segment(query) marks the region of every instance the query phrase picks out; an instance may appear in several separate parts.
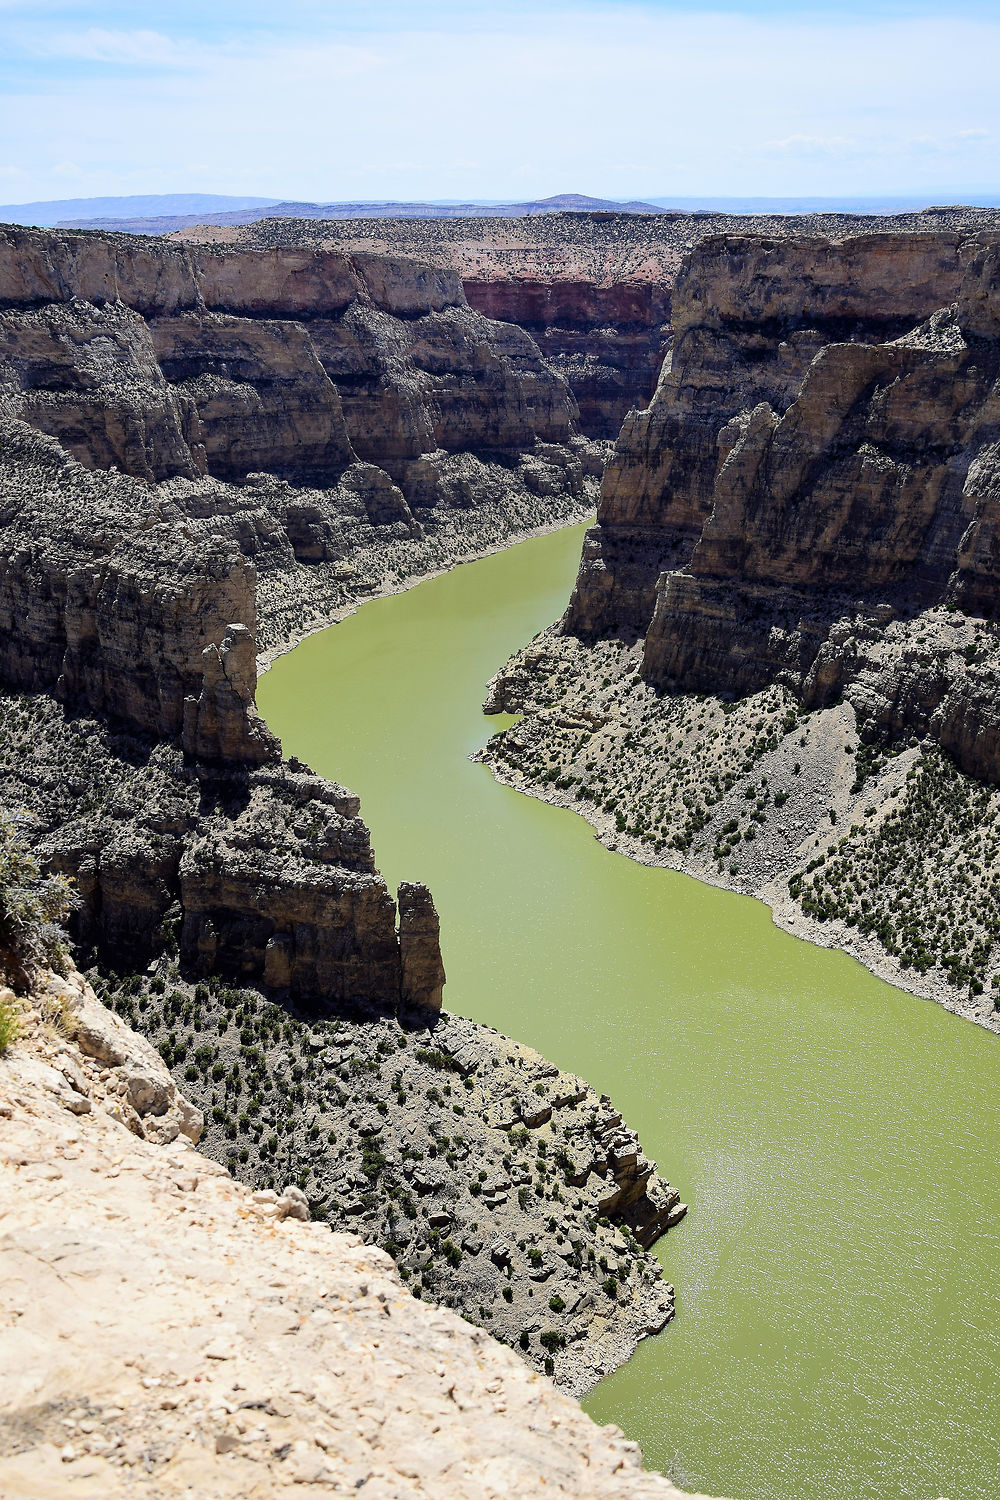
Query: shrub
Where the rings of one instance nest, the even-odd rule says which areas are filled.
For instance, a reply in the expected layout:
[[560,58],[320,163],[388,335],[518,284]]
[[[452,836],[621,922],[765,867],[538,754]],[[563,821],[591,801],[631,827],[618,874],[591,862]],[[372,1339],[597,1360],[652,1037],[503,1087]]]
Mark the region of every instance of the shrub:
[[18,969],[45,963],[64,971],[68,958],[65,934],[61,926],[79,902],[68,877],[62,874],[44,875],[13,818],[7,814],[0,814],[0,948],[6,949]]
[[549,1306],[550,1310],[558,1314],[565,1310],[566,1304],[564,1300],[560,1295],[556,1294],[549,1301]]
[[4,1055],[17,1038],[20,1032],[20,1021],[12,1005],[0,1003],[0,1056]]

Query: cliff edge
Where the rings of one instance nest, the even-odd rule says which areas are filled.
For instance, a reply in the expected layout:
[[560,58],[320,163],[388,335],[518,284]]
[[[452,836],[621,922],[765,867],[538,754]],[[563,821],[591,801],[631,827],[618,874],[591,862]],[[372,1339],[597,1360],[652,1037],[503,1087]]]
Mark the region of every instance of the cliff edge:
[[0,1493],[24,1500],[127,1495],[161,1500],[194,1492],[230,1498],[358,1491],[395,1500],[457,1496],[680,1497],[667,1479],[641,1471],[639,1450],[613,1428],[597,1429],[576,1404],[497,1342],[459,1317],[410,1297],[384,1253],[308,1219],[303,1194],[249,1191],[193,1148],[199,1122],[148,1045],[102,1007],[80,977],[49,975],[19,999],[5,989],[0,1002],[18,1017],[21,1035],[0,1060]]

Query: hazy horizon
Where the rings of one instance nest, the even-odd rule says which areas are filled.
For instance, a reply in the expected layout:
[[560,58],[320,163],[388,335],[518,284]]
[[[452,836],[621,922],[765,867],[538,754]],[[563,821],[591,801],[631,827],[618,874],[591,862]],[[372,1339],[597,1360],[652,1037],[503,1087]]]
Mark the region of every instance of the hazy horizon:
[[125,0],[0,0],[0,196],[10,205],[79,198],[189,192],[259,196],[261,182],[282,184],[273,201],[523,201],[575,190],[610,199],[666,198],[908,198],[928,203],[996,197],[1000,98],[994,82],[1000,49],[1000,11],[994,0],[846,0],[837,10],[780,0],[731,0],[719,7],[673,0],[500,0],[464,5],[455,0],[370,0],[369,4],[221,0],[211,8],[183,0],[149,0],[140,13]]

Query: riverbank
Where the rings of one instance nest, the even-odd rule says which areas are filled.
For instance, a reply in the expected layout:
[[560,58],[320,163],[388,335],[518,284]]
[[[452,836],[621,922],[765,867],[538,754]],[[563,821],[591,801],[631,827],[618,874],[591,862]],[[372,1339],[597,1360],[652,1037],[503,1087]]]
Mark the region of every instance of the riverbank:
[[342,560],[261,572],[257,587],[258,629],[257,673],[263,676],[278,659],[308,637],[348,618],[364,603],[404,592],[461,564],[500,552],[532,537],[543,536],[593,519],[600,475],[609,445],[590,441],[582,451],[589,466],[581,481],[582,498],[569,487],[536,494],[508,475],[496,478],[482,505],[448,509],[415,509],[416,529],[361,526],[348,539],[348,555]]
[[[993,1004],[1000,988],[1000,957],[994,954],[991,871],[1000,861],[1000,793],[960,775],[933,746],[907,742],[880,756],[860,744],[853,711],[845,704],[806,714],[778,687],[730,704],[703,694],[660,697],[638,678],[639,648],[608,641],[590,647],[551,628],[511,659],[489,684],[486,711],[524,714],[520,722],[495,737],[475,757],[507,786],[583,816],[605,848],[650,866],[666,868],[766,903],[777,926],[800,939],[849,954],[879,978],[1000,1035],[1000,1015]],[[929,829],[914,800],[945,778],[951,795],[974,800],[977,836],[992,838],[963,881],[954,879],[967,855],[969,828],[944,820]],[[895,914],[902,909],[915,937],[891,950],[862,927],[870,901]],[[887,844],[906,843],[903,827],[912,818],[922,825],[905,862],[881,872]],[[963,922],[971,929],[954,963],[955,932]],[[976,881],[982,890],[981,910],[970,911]],[[888,920],[872,911],[871,924]],[[845,899],[845,884],[858,899]]]
[[[656,1251],[677,1296],[677,1318],[586,1397],[587,1411],[641,1441],[647,1461],[693,1489],[769,1500],[948,1495],[954,1500],[987,1500],[995,1488],[996,1417],[991,1405],[1000,1268],[992,1224],[1000,1208],[995,1038],[876,979],[840,952],[789,939],[761,902],[608,853],[585,822],[506,788],[470,757],[491,730],[480,710],[484,682],[561,610],[578,563],[581,527],[535,539],[377,602],[283,658],[261,682],[260,707],[291,753],[357,789],[389,884],[420,874],[436,894],[450,1008],[514,1037],[611,1098],[692,1208]],[[762,714],[761,733],[743,735],[746,757],[784,713]],[[789,1410],[796,1414],[797,1443],[787,1444]]]
[[359,586],[357,597],[330,606],[305,627],[290,630],[280,643],[257,656],[258,676],[265,674],[278,659],[291,651],[304,640],[352,616],[364,603],[404,593],[421,583],[440,576],[458,565],[492,556],[524,541],[552,534],[574,525],[592,522],[594,506],[589,499],[585,507],[576,506],[556,519],[516,526],[500,538],[484,541],[480,530],[456,535],[454,547],[432,562],[423,554],[403,576],[373,575]]

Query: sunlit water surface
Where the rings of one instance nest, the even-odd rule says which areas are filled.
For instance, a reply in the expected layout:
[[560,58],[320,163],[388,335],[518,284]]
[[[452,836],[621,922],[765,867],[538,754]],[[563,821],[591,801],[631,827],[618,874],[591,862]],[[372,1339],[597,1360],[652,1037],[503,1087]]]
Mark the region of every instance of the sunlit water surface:
[[994,1037],[875,979],[847,957],[800,942],[774,929],[765,906],[605,852],[582,819],[506,789],[467,758],[498,725],[480,713],[485,682],[507,657],[563,610],[580,551],[580,526],[517,546],[363,609],[282,658],[260,684],[259,705],[286,749],[359,793],[381,867],[393,888],[402,877],[426,880],[441,912],[448,1006],[529,1043],[610,1094],[692,1210],[658,1250],[677,1291],[678,1319],[587,1398],[588,1411],[641,1442],[649,1465],[673,1469],[688,1485],[739,1500],[983,1500],[1000,1496],[998,1052]]

